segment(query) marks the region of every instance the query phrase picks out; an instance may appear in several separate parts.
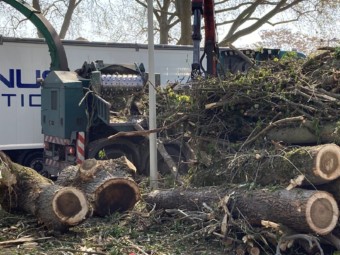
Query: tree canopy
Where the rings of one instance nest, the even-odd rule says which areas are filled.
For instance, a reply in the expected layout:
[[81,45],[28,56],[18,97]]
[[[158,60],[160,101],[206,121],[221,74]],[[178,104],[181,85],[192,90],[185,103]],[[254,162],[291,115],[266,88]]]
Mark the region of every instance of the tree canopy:
[[[146,16],[147,0],[124,1],[120,0],[91,1],[87,0],[62,0],[53,2],[45,0],[31,0],[30,4],[43,13],[46,17],[59,32],[61,38],[72,39],[83,37],[93,41],[98,40],[122,42],[133,42],[142,43],[147,41],[147,20]],[[220,45],[225,46],[236,41],[241,38],[256,31],[264,26],[281,26],[289,24],[298,24],[299,28],[304,29],[308,28],[309,34],[313,34],[318,37],[324,37],[326,33],[321,33],[322,27],[331,24],[335,27],[340,27],[338,19],[340,12],[340,0],[278,0],[274,1],[260,0],[251,1],[243,0],[215,0],[216,23],[220,40]],[[177,44],[188,45],[192,44],[191,33],[191,0],[156,0],[154,4],[155,34],[156,42],[163,44]],[[27,23],[17,12],[9,11],[9,7],[0,2],[0,8],[2,27],[0,33],[6,36],[37,36],[35,31],[24,29]],[[332,30],[328,30],[327,40],[333,38]],[[331,20],[336,23],[327,22]]]

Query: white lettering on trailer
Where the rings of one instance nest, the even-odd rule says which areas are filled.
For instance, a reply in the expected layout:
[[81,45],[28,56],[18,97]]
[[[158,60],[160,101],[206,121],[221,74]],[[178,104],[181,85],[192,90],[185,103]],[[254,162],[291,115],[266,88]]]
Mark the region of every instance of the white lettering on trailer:
[[42,72],[40,70],[36,70],[35,73],[35,81],[32,83],[26,83],[22,82],[22,70],[20,69],[9,69],[7,79],[4,74],[0,73],[0,81],[1,81],[3,85],[7,86],[9,88],[29,88],[40,88],[40,84],[37,81],[38,78],[46,78],[46,77],[50,70],[46,70]]
[[17,91],[17,89],[23,90],[27,90],[32,91],[32,89],[40,89],[40,85],[37,81],[38,78],[45,78],[49,72],[49,70],[42,71],[37,69],[35,72],[35,82],[30,83],[30,82],[23,81],[22,74],[22,69],[8,69],[8,75],[3,74],[5,73],[0,73],[0,85],[5,87],[9,93],[0,93],[0,108],[7,107],[13,107],[17,106],[26,107],[41,107],[41,95],[36,93],[22,94],[24,93],[12,93],[13,90]]
[[[37,78],[43,78],[47,75],[51,60],[46,42],[42,39],[9,38],[3,37],[0,46],[0,119],[2,120],[0,126],[1,131],[0,136],[0,150],[34,149],[43,147],[44,138],[41,132],[41,90]],[[90,62],[97,60],[102,60],[107,64],[143,63],[147,72],[148,70],[148,62],[147,45],[133,44],[124,44],[104,42],[94,42],[72,41],[65,40],[63,43],[65,49],[70,70],[75,70],[82,67],[84,61]],[[186,82],[187,78],[190,77],[192,53],[192,47],[178,46],[156,45],[155,59],[156,67],[155,72],[160,74],[161,78],[161,84],[165,86],[169,82]]]

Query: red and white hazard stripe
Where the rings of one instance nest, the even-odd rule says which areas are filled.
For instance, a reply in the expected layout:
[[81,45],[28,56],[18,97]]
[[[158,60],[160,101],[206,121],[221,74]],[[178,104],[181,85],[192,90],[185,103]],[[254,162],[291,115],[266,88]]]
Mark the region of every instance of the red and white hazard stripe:
[[85,159],[85,133],[83,132],[78,132],[77,137],[77,144],[76,142],[77,150],[77,163],[82,163]]
[[68,162],[62,162],[51,159],[46,158],[44,162],[45,162],[45,165],[61,170],[65,168],[71,164]]
[[46,142],[58,144],[63,145],[68,145],[70,144],[70,140],[69,139],[65,139],[53,136],[45,135],[44,137],[44,141]]

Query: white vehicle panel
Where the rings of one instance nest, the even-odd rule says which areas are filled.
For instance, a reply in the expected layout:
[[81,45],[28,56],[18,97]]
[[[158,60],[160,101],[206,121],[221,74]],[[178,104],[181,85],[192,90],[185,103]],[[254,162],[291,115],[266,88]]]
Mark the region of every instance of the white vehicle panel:
[[[37,78],[44,77],[48,72],[51,61],[47,45],[41,39],[25,39],[3,38],[0,44],[0,141],[0,150],[30,149],[43,148],[43,136],[41,133],[41,114],[40,110],[41,98],[40,99],[41,90],[36,82]],[[148,68],[148,53],[146,45],[98,43],[71,41],[63,41],[70,70],[80,69],[85,61],[103,60],[104,63],[120,64],[143,63],[147,72]],[[164,46],[155,46],[155,72],[160,74],[162,86],[170,82],[186,82],[190,75],[192,58],[192,47]]]

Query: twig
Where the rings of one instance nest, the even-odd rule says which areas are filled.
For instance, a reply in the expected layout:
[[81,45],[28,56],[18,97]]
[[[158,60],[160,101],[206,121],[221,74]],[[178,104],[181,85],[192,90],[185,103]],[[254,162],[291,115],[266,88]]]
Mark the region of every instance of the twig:
[[28,242],[33,242],[37,241],[44,240],[52,238],[53,237],[43,237],[39,238],[27,237],[21,237],[23,238],[19,238],[14,240],[9,240],[0,242],[0,246],[15,245]]
[[246,141],[242,146],[243,147],[250,144],[260,137],[261,136],[265,134],[270,130],[281,125],[294,122],[300,122],[304,121],[304,117],[302,116],[297,116],[299,117],[294,117],[282,119],[269,124],[267,127],[262,130],[252,138]]
[[132,247],[139,251],[140,252],[145,255],[150,255],[146,252],[141,248],[135,244],[130,240],[129,239],[125,239],[131,246]]
[[301,239],[306,240],[309,244],[311,248],[312,246],[314,241],[320,252],[320,255],[324,255],[323,249],[322,249],[320,244],[317,238],[313,236],[305,234],[294,234],[292,235],[286,236],[282,236],[279,241],[276,250],[276,254],[274,255],[281,255],[280,248],[281,244],[285,241]]
[[97,251],[84,251],[75,249],[61,248],[62,249],[58,249],[58,251],[62,251],[76,253],[80,253],[93,254],[106,255],[108,254],[103,252]]
[[182,117],[166,126],[163,126],[163,127],[150,130],[140,130],[127,132],[123,131],[119,132],[106,138],[109,140],[113,140],[119,137],[126,136],[130,137],[133,136],[147,136],[150,134],[155,133],[168,129],[181,122],[189,118],[188,117],[187,115],[182,116]]
[[340,95],[338,94],[327,91],[321,88],[318,90],[328,96],[338,99],[340,99]]

